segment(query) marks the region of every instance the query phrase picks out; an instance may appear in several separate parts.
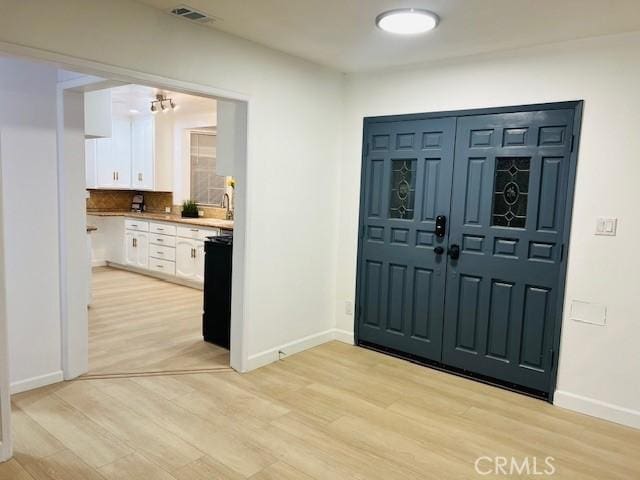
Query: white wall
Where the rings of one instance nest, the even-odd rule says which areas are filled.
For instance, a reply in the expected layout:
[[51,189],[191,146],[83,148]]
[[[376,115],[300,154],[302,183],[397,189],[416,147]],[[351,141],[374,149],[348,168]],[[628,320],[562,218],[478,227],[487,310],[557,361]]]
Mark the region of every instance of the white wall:
[[[640,93],[638,89],[640,74],[640,35],[636,34],[575,42],[412,69],[400,69],[387,73],[348,75],[344,154],[342,163],[336,315],[337,327],[351,332],[354,318],[344,314],[344,301],[355,297],[358,204],[363,116],[451,110],[584,99],[585,103],[569,255],[566,304],[575,299],[605,304],[608,310],[607,326],[599,327],[569,320],[567,306],[564,315],[556,403],[640,427],[640,384],[637,380],[640,357],[637,341],[640,337],[640,307],[637,300],[640,289],[640,256],[635,253],[640,235],[637,194],[640,171]],[[619,230],[617,237],[597,237],[593,235],[598,215],[619,217]]]
[[4,253],[6,284],[6,300],[12,391],[19,391],[61,379],[61,345],[59,287],[56,131],[56,92],[57,72],[53,68],[0,57],[0,129],[2,133],[2,187],[4,226]]
[[236,218],[237,247],[246,239],[245,257],[244,310],[247,351],[238,353],[244,358],[241,368],[249,368],[277,359],[277,351],[281,346],[304,338],[307,345],[324,338],[334,327],[335,272],[334,268],[338,193],[336,174],[339,158],[339,120],[341,116],[342,75],[338,73],[235,37],[173,17],[139,3],[122,0],[65,0],[50,2],[45,0],[25,2],[15,0],[2,2],[0,10],[0,49],[24,52],[24,47],[38,49],[31,54],[52,60],[61,53],[73,71],[86,62],[70,60],[69,57],[242,93],[252,99],[248,119],[248,170],[238,175],[237,197],[247,192],[247,205],[238,197],[237,212],[246,211],[245,218]]
[[[0,463],[10,458],[12,454],[12,441],[10,390],[10,377],[6,301],[5,262],[6,252],[4,246],[4,230],[2,189],[0,188]],[[2,130],[0,127],[0,186],[2,185]]]
[[[67,316],[68,320],[67,324],[62,324],[62,367],[66,378],[74,378],[88,370],[88,322],[87,301],[89,282],[89,257],[86,228],[85,154],[84,101],[84,94],[80,92],[67,91],[60,93],[61,108],[59,111],[62,139],[58,146],[61,150],[63,161],[59,175],[60,193],[64,210],[61,214],[62,227],[60,231],[60,243],[67,246],[67,250],[70,254],[65,262],[61,262],[60,284],[67,284],[61,299],[63,315]],[[66,347],[65,342],[82,347],[70,349]],[[70,330],[65,335],[65,328]]]

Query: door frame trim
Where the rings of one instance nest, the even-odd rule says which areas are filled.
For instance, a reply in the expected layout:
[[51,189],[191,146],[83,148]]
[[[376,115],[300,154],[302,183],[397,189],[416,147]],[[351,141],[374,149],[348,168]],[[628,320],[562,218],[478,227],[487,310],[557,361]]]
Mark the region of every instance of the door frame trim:
[[551,368],[547,401],[552,403],[557,383],[557,378],[565,296],[572,216],[574,205],[574,199],[578,157],[584,100],[569,101],[535,104],[433,112],[365,117],[363,121],[360,178],[360,199],[359,203],[356,275],[356,282],[354,326],[354,337],[356,345],[360,345],[359,332],[359,320],[362,313],[361,302],[361,296],[362,280],[361,275],[363,243],[364,239],[365,177],[366,158],[368,154],[367,143],[368,130],[373,124],[383,123],[453,117],[459,117],[547,110],[569,109],[574,111],[572,136],[573,147],[569,157],[569,167],[566,204],[564,213],[562,243],[564,249],[558,275],[558,294],[552,346],[554,354]]

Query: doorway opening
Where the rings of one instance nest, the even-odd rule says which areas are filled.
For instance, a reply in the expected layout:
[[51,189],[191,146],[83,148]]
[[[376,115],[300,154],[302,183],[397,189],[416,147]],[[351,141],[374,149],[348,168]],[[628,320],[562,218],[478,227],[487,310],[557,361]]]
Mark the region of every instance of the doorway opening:
[[[21,112],[18,123],[2,125],[2,162],[11,177],[4,182],[14,187],[3,190],[3,200],[34,213],[34,207],[48,209],[46,225],[40,225],[38,235],[48,239],[47,246],[34,249],[33,262],[40,264],[43,288],[38,288],[38,303],[15,295],[7,313],[10,333],[18,307],[24,320],[9,336],[9,350],[13,357],[10,385],[13,394],[82,375],[134,375],[229,369],[244,370],[243,326],[245,201],[246,180],[247,99],[211,88],[133,73],[110,72],[71,58],[64,64],[2,56],[2,76],[22,75],[31,82],[13,80],[11,94],[21,101],[8,106]],[[205,252],[209,238],[232,237],[227,253],[230,260],[226,271],[226,319],[219,316],[217,305],[209,305],[215,326],[226,321],[226,343],[203,335],[203,308],[206,288],[217,290],[223,277],[218,274],[211,286],[205,280]],[[4,250],[18,258],[25,258],[21,250],[29,246],[20,232],[30,228],[16,214],[4,222],[13,235]],[[34,280],[10,278],[14,292],[33,292]],[[38,148],[40,163],[24,161],[19,145]],[[15,334],[29,328],[37,342],[26,345]],[[18,165],[28,165],[33,177],[19,176]],[[207,202],[188,202],[204,192],[211,194]],[[200,145],[193,144],[194,134],[205,134]],[[31,361],[28,353],[37,350],[39,363]],[[26,310],[42,309],[46,316]]]
[[476,379],[551,400],[555,386],[575,174],[582,102],[561,103],[453,112],[365,118],[358,257],[356,335],[358,344],[384,351]]
[[[229,368],[230,306],[231,298],[218,298],[203,315],[205,286],[208,294],[217,289],[225,289],[224,278],[231,282],[231,272],[205,281],[205,244],[220,236],[233,238],[233,203],[234,192],[233,163],[227,158],[218,159],[218,100],[136,84],[128,84],[83,93],[86,101],[104,101],[107,111],[110,103],[111,129],[109,136],[85,139],[87,202],[87,223],[93,232],[89,234],[93,280],[89,306],[89,370],[85,377],[214,371]],[[202,323],[207,319],[226,333],[226,338],[207,335]],[[222,267],[218,262],[209,265],[210,270]]]

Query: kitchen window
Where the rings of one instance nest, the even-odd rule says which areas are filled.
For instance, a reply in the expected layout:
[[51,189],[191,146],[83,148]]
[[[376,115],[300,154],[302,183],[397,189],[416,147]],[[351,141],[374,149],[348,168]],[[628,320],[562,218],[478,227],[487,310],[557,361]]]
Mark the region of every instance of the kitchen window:
[[205,205],[222,206],[224,195],[226,191],[226,176],[221,176],[216,174],[216,143],[217,138],[214,132],[194,131],[190,133],[190,164],[191,176],[190,181],[191,199],[198,204]]

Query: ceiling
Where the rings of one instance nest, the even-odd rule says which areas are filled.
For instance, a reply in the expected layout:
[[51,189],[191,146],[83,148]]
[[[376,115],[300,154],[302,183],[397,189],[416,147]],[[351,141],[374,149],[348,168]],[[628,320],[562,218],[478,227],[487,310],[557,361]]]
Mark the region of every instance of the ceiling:
[[[252,40],[258,43],[347,72],[377,69],[543,44],[566,40],[640,30],[640,0],[278,0],[138,0],[166,11],[183,3],[217,18],[210,27]],[[441,24],[431,33],[410,37],[399,37],[380,31],[374,24],[375,16],[386,10],[406,6],[430,9],[441,17]],[[209,28],[193,23],[194,28]]]
[[212,99],[158,89],[146,86],[131,84],[126,85],[120,86],[111,89],[112,93],[112,100],[116,113],[122,114],[133,113],[129,110],[136,110],[142,114],[150,113],[151,101],[156,100],[156,94],[161,93],[172,99],[182,112],[186,111],[191,112],[216,112],[216,101]]

